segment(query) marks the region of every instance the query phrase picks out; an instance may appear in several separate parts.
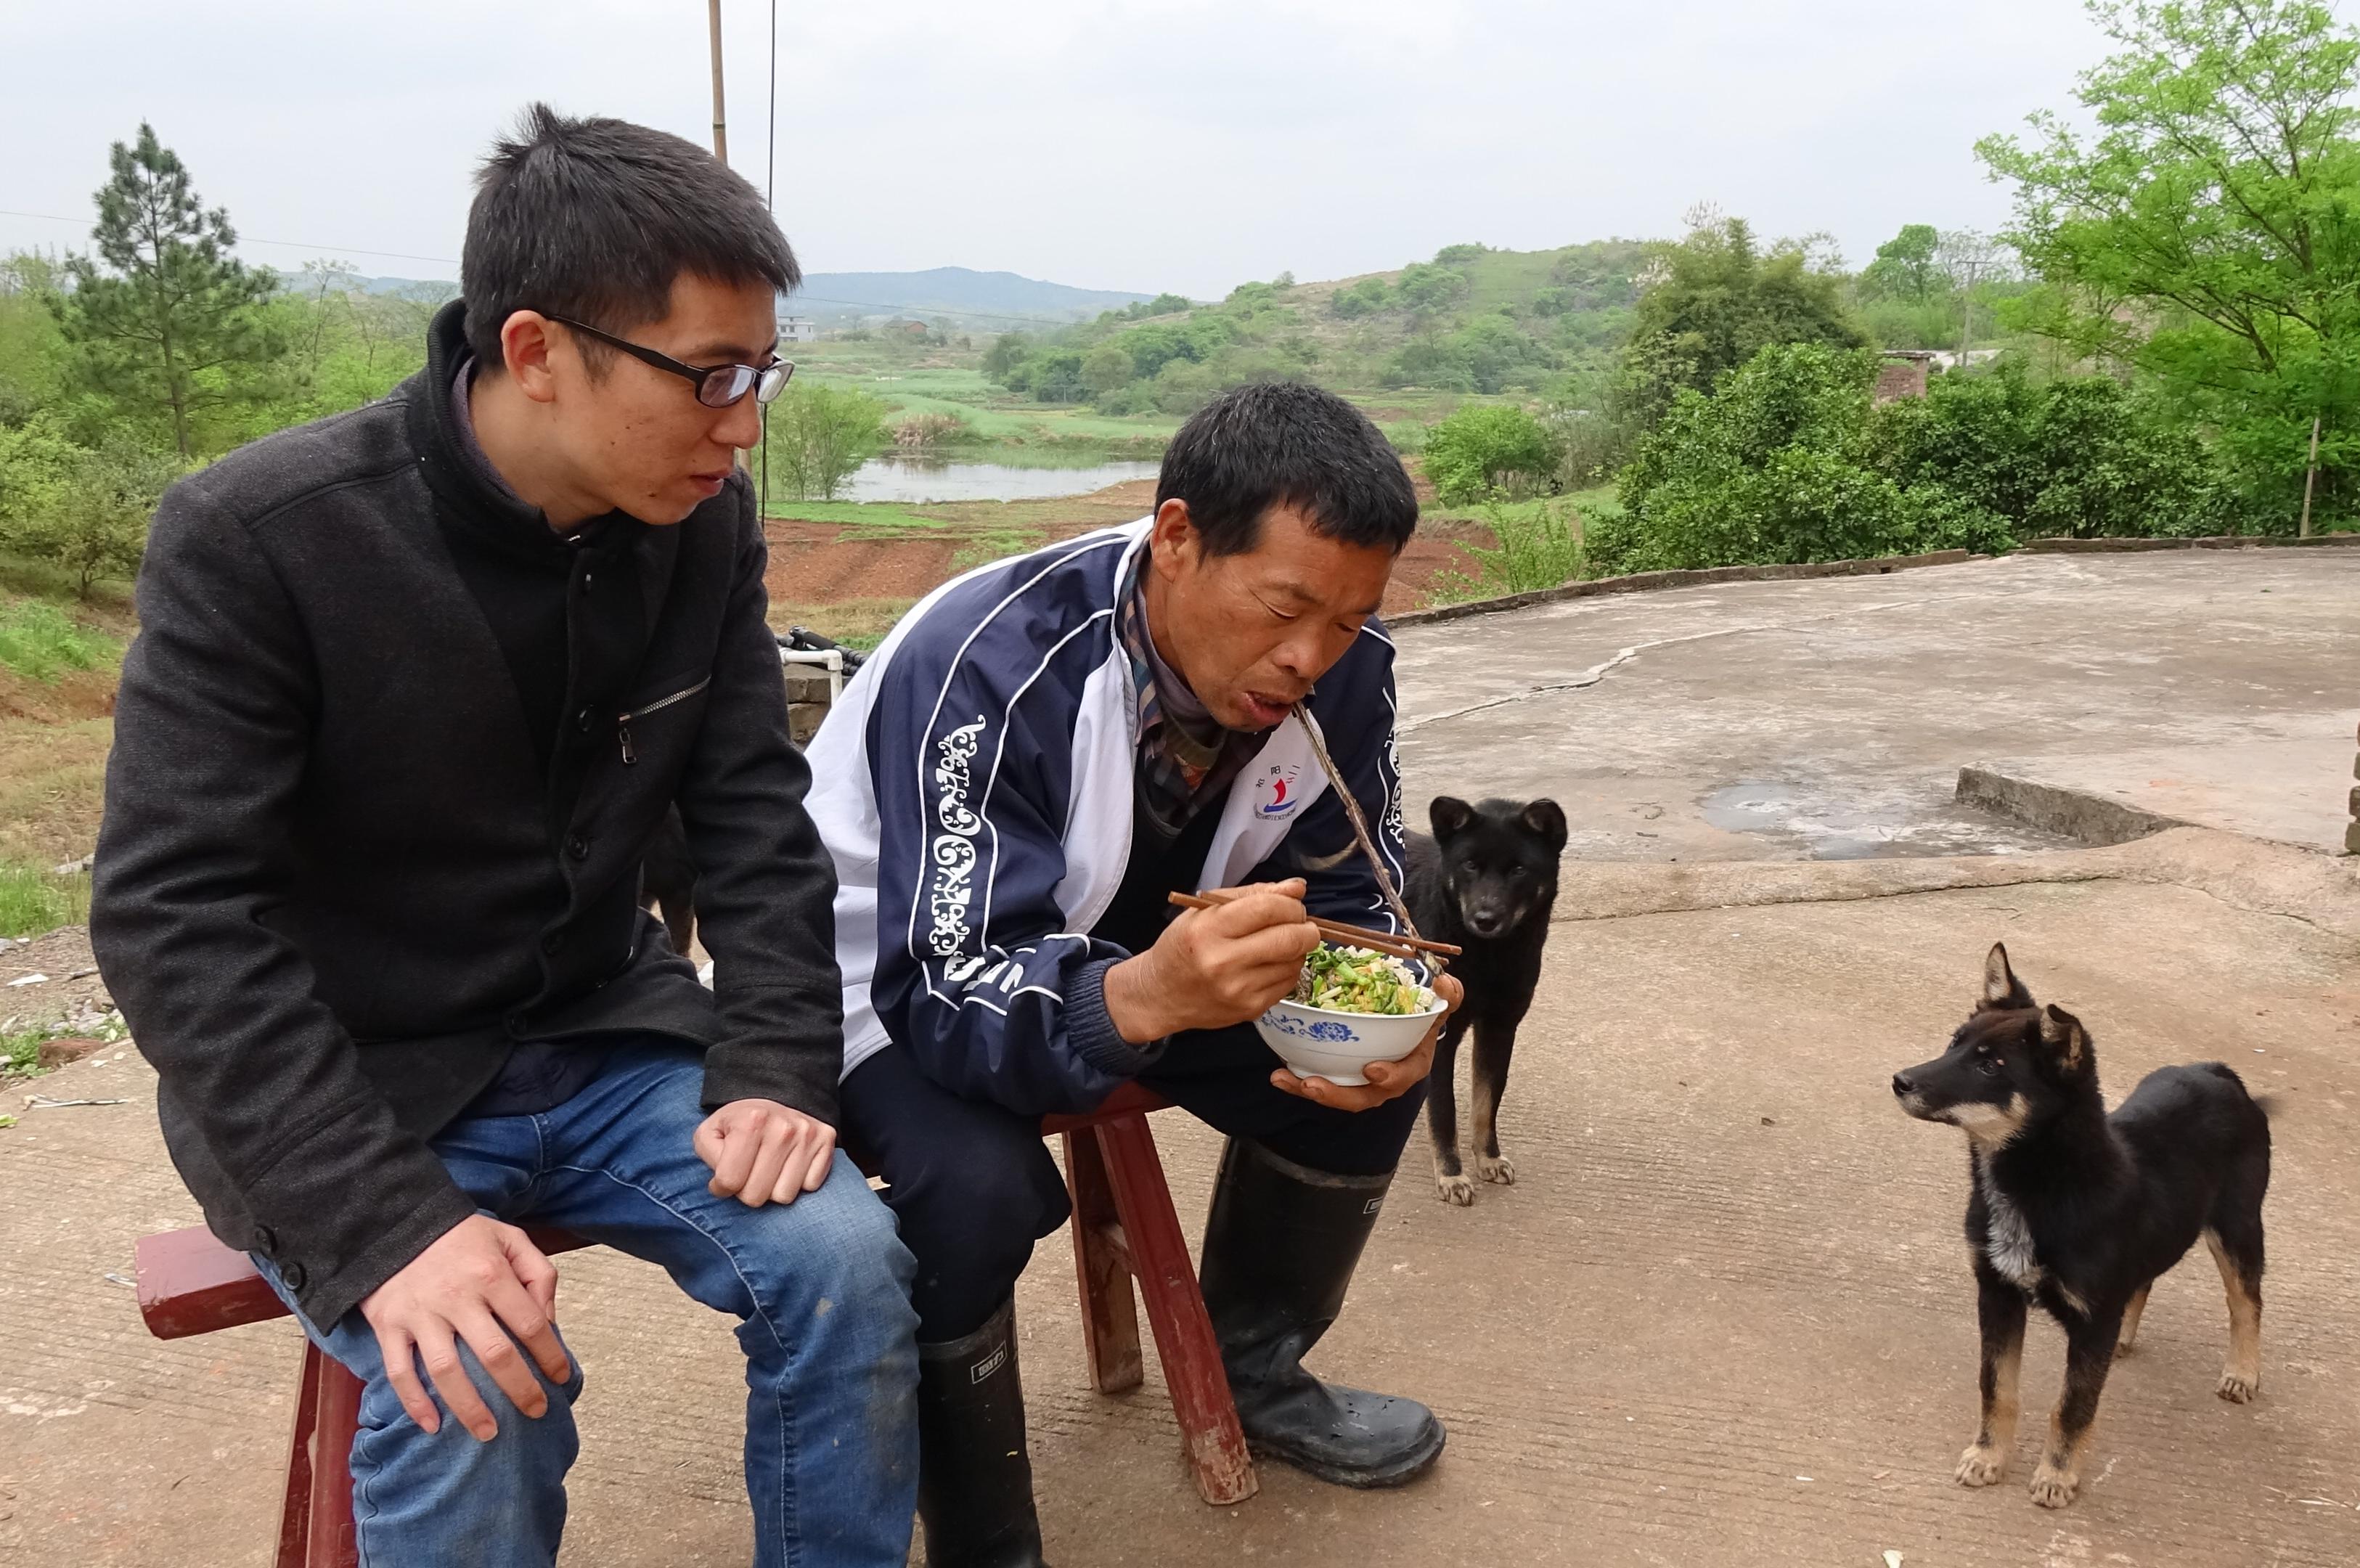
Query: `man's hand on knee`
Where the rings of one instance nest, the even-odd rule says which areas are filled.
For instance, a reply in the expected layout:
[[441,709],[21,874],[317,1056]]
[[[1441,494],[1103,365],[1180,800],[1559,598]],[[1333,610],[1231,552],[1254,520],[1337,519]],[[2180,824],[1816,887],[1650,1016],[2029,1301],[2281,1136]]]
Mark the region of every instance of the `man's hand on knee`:
[[729,1103],[710,1115],[694,1135],[695,1151],[715,1172],[707,1186],[716,1196],[734,1196],[751,1208],[769,1203],[789,1203],[803,1192],[819,1191],[831,1170],[836,1143],[836,1129],[815,1118],[774,1101],[749,1099]]
[[536,1420],[547,1412],[549,1396],[524,1356],[527,1352],[550,1381],[563,1383],[572,1376],[572,1364],[554,1330],[553,1309],[558,1270],[519,1228],[477,1214],[446,1232],[358,1304],[377,1335],[388,1381],[410,1418],[429,1434],[439,1430],[441,1415],[417,1374],[421,1363],[449,1410],[475,1440],[490,1441],[497,1423],[466,1370],[458,1348],[463,1342],[516,1409]]
[[1397,1062],[1370,1063],[1363,1069],[1368,1083],[1356,1086],[1339,1085],[1321,1077],[1301,1077],[1283,1067],[1272,1073],[1272,1083],[1283,1091],[1334,1109],[1358,1113],[1391,1102],[1427,1078],[1432,1069],[1435,1051],[1442,1028],[1464,997],[1463,985],[1458,978],[1446,972],[1433,977],[1433,990],[1448,1004],[1414,1051]]
[[1321,941],[1301,900],[1306,886],[1301,877],[1232,891],[1214,908],[1187,910],[1174,920],[1147,952],[1114,964],[1106,973],[1103,989],[1108,1014],[1123,1039],[1139,1045],[1183,1030],[1224,1028],[1253,1019],[1295,987],[1304,959]]

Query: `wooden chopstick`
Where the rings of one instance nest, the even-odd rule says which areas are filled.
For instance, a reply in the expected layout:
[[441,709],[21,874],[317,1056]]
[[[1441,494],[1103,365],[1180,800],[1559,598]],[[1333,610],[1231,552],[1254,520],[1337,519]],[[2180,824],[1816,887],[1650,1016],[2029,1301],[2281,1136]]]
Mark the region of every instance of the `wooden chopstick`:
[[[1457,957],[1464,951],[1459,946],[1310,917],[1313,923],[1325,937],[1405,958],[1427,953]],[[1212,909],[1243,895],[1232,892],[1229,898],[1218,898],[1175,891],[1168,895],[1169,903],[1185,909]]]

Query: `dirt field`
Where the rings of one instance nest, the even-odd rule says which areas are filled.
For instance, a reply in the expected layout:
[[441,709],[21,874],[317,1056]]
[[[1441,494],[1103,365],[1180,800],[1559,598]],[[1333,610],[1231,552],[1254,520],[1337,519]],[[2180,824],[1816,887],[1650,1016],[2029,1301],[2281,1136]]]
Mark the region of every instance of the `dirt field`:
[[[913,601],[949,577],[986,561],[1144,516],[1153,509],[1154,483],[1143,480],[1109,487],[1091,495],[1046,502],[922,504],[906,509],[932,524],[922,529],[775,518],[766,526],[772,557],[768,579],[775,624],[797,621],[837,637],[880,633]],[[1452,572],[1473,575],[1475,566],[1463,543],[1490,544],[1488,529],[1446,518],[1424,525],[1398,562],[1383,604],[1385,614],[1396,614],[1428,604],[1439,578]]]

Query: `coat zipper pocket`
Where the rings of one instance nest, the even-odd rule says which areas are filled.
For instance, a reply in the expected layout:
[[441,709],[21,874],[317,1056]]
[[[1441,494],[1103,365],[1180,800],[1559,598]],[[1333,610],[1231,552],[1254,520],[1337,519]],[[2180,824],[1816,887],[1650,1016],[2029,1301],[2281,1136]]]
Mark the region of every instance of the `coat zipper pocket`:
[[712,682],[709,675],[694,685],[672,694],[635,711],[618,715],[617,722],[622,762],[627,766],[635,764],[638,759],[629,727],[632,723],[703,692]]

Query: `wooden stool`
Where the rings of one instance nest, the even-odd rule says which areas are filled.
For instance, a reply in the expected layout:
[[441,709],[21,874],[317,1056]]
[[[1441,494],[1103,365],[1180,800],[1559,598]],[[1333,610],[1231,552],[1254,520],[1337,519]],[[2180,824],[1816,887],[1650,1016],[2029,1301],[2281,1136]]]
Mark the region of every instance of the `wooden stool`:
[[[1043,1134],[1062,1136],[1074,1211],[1072,1231],[1086,1347],[1092,1378],[1102,1393],[1121,1393],[1142,1383],[1143,1361],[1131,1283],[1138,1282],[1196,1488],[1209,1505],[1236,1504],[1258,1489],[1218,1352],[1146,1117],[1166,1103],[1135,1085],[1124,1085],[1091,1114],[1046,1117]],[[348,1461],[363,1390],[359,1380],[306,1340],[283,1495],[275,1568],[354,1568],[357,1562]],[[136,1248],[138,1305],[157,1338],[179,1339],[284,1315],[288,1310],[243,1254],[223,1245],[202,1226],[144,1236]],[[590,1245],[568,1233],[528,1226],[535,1244],[552,1255]]]

